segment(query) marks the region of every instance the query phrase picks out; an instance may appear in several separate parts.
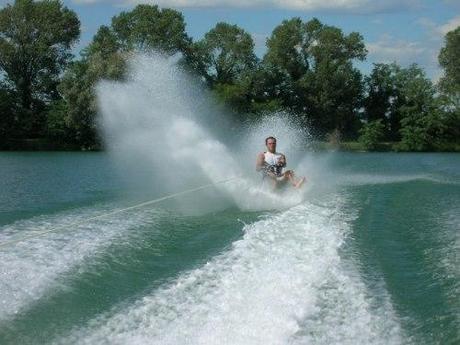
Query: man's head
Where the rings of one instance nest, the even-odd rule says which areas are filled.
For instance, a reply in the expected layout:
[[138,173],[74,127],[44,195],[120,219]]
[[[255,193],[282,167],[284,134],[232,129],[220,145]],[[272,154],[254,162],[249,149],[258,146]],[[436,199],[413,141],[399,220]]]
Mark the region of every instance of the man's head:
[[265,143],[267,148],[269,152],[274,153],[276,152],[276,138],[275,138],[271,136],[265,139]]

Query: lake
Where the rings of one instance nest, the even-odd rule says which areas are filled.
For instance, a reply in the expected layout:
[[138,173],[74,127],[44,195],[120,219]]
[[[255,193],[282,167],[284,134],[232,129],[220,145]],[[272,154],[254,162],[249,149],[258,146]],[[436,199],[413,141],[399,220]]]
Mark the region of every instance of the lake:
[[[148,171],[127,177],[107,153],[50,152],[32,153],[2,152],[0,159],[0,344],[369,344],[460,344],[460,154],[350,153],[310,153],[300,172],[307,175],[308,180],[299,202],[276,208],[251,207],[259,202],[260,197],[246,198],[244,207],[216,186],[178,196],[165,201],[112,213],[118,210],[182,190],[164,190],[148,186]],[[192,189],[210,181],[197,181]]]

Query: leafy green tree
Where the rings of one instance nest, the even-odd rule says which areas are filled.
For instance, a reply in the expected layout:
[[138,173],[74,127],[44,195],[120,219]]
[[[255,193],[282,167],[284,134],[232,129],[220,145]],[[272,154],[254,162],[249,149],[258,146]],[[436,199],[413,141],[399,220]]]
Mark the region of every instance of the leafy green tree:
[[215,27],[205,34],[203,39],[191,45],[190,49],[185,56],[183,63],[184,67],[194,72],[211,88],[218,99],[228,106],[235,114],[239,115],[253,112],[253,96],[251,91],[253,82],[253,74],[257,69],[257,59],[254,53],[254,43],[250,34],[237,26],[224,23],[218,23]]
[[75,13],[63,6],[61,2],[57,0],[34,1],[30,0],[16,0],[13,5],[7,4],[0,12],[0,67],[3,73],[5,81],[17,97],[19,104],[17,116],[21,117],[25,126],[30,129],[24,135],[34,136],[39,134],[43,121],[42,116],[45,104],[59,98],[56,88],[61,74],[71,58],[71,48],[78,38],[80,33],[80,23]]
[[364,117],[367,121],[381,120],[385,128],[385,139],[389,140],[400,141],[398,146],[399,150],[415,151],[438,150],[445,146],[446,142],[454,137],[448,133],[452,132],[454,115],[445,111],[443,104],[443,98],[438,95],[435,86],[420,67],[414,64],[405,69],[396,64],[375,64],[371,75],[366,78],[366,91]]
[[447,142],[445,133],[447,128],[444,116],[439,107],[430,107],[430,113],[417,113],[411,108],[407,109],[401,122],[401,141],[398,145],[399,150],[412,151],[420,151],[443,150],[443,147],[446,147]]
[[65,73],[59,86],[63,99],[54,103],[48,115],[48,134],[57,142],[68,142],[86,148],[94,148],[100,145],[97,133],[97,125],[95,120],[97,109],[94,88],[97,81],[104,79],[120,80],[124,77],[126,58],[126,53],[121,51],[121,46],[112,30],[108,27],[101,26],[90,44],[82,53],[82,60],[74,62]]
[[447,33],[445,37],[445,45],[441,50],[438,58],[440,64],[444,70],[444,75],[440,80],[439,85],[444,97],[443,100],[443,108],[444,112],[446,129],[445,134],[447,140],[451,143],[455,143],[460,144],[460,63],[460,26],[455,29]]
[[385,126],[382,122],[382,119],[378,119],[367,123],[359,130],[360,134],[359,141],[363,144],[366,149],[370,150],[374,150],[378,148],[379,142],[383,139],[384,135]]
[[445,117],[441,107],[440,99],[436,95],[436,89],[430,79],[426,77],[425,72],[415,64],[405,69],[401,69],[398,77],[401,87],[400,91],[402,100],[399,110],[401,114],[401,126],[400,130],[401,138],[399,149],[413,151],[424,151],[441,148],[446,139],[445,134],[446,126]]
[[460,26],[455,29],[447,33],[445,37],[445,45],[441,50],[438,57],[440,65],[444,68],[444,76],[441,78],[440,83],[441,90],[450,97],[455,107],[459,109],[460,103],[460,30]]
[[282,111],[284,107],[281,95],[285,94],[288,86],[278,82],[283,79],[283,75],[280,69],[270,68],[267,65],[259,63],[245,78],[247,89],[249,104],[247,112],[256,114],[259,113],[273,113],[278,111]]
[[14,94],[10,89],[1,84],[0,85],[0,112],[1,116],[0,125],[0,149],[4,149],[9,148],[10,144],[9,142],[11,138],[18,137],[20,132],[20,124],[19,120],[17,116],[17,101]]
[[100,146],[100,142],[98,138],[97,124],[95,120],[97,111],[94,87],[100,79],[119,80],[124,78],[126,70],[126,62],[133,52],[156,50],[168,55],[187,52],[191,41],[185,32],[185,24],[182,16],[179,12],[169,9],[160,10],[157,6],[145,5],[139,5],[129,12],[123,12],[117,16],[113,17],[111,26],[101,26],[88,47],[83,50],[81,60],[73,63],[66,72],[59,87],[65,103],[57,102],[48,117],[48,124],[49,134],[53,133],[56,138],[64,136],[81,146],[87,148],[92,148]]
[[321,25],[318,20],[314,19],[309,26],[313,28],[308,33],[306,26],[300,18],[294,18],[290,20],[284,20],[281,25],[277,26],[273,31],[271,36],[267,41],[267,52],[263,59],[265,63],[281,70],[294,81],[299,80],[310,68],[310,59],[309,48],[314,40],[310,33],[311,31],[316,32]]
[[357,113],[361,103],[362,89],[362,78],[360,72],[353,67],[352,63],[354,59],[363,60],[367,55],[362,36],[355,32],[346,35],[338,28],[322,24],[318,19],[313,19],[305,23],[299,18],[293,18],[282,22],[273,32],[267,43],[268,50],[262,62],[268,69],[277,70],[274,74],[280,77],[277,81],[279,93],[271,96],[281,99],[284,106],[291,109],[304,119],[305,124],[311,123],[319,132],[324,134],[337,129],[346,136],[352,133],[358,123]]
[[111,27],[124,51],[144,51],[157,50],[170,55],[180,52],[185,52],[188,50],[191,40],[185,32],[185,24],[183,16],[180,12],[168,8],[160,9],[155,5],[139,5],[129,12],[123,12],[112,18],[112,22]]
[[370,75],[365,77],[365,88],[367,94],[364,101],[365,111],[364,117],[367,121],[380,120],[384,124],[388,123],[388,118],[390,114],[392,106],[392,102],[397,95],[395,81],[395,71],[399,71],[399,66],[392,64],[376,63],[373,68]]
[[[270,98],[281,100],[282,106],[292,111],[297,112],[299,116],[305,119],[305,113],[310,110],[304,97],[306,93],[301,84],[300,79],[305,76],[307,72],[313,68],[310,53],[308,48],[313,44],[314,40],[306,29],[306,24],[299,18],[293,18],[289,20],[285,20],[273,30],[272,34],[267,41],[267,51],[262,61],[263,69],[266,75],[270,76],[274,86],[268,90]],[[316,18],[309,22],[310,31],[317,32],[318,27],[322,25]],[[308,114],[311,120],[312,114]]]
[[377,63],[369,76],[365,77],[365,95],[363,103],[364,107],[364,118],[368,121],[380,119],[385,127],[385,138],[391,140],[399,140],[400,136],[399,130],[401,117],[400,108],[404,102],[404,98],[402,94],[402,88],[404,83],[404,79],[401,75],[401,67],[394,63],[391,64]]
[[[84,71],[89,84],[93,84],[101,79],[119,80],[124,77],[126,65],[126,60],[130,55],[130,51],[124,50],[115,33],[109,27],[101,26],[88,47],[83,50],[82,55],[82,62],[86,63],[87,67]],[[83,71],[77,66],[77,70]]]
[[60,85],[58,86],[64,99],[53,103],[47,119],[48,132],[53,140],[60,142],[66,141],[84,148],[93,148],[98,146],[97,132],[95,120],[96,112],[96,102],[93,89],[95,76],[89,72],[90,64],[88,61],[77,61],[67,70]]
[[101,59],[110,59],[114,53],[115,54],[121,50],[121,44],[118,39],[117,35],[115,34],[111,28],[103,25],[99,28],[92,41],[82,52],[83,59],[88,59],[93,57],[100,56]]
[[46,135],[47,139],[56,144],[58,144],[62,147],[63,146],[70,146],[76,145],[75,137],[73,134],[67,121],[68,119],[66,115],[68,111],[67,105],[64,100],[60,99],[51,103],[46,115]]
[[326,62],[322,62],[317,65],[314,71],[307,73],[302,82],[307,113],[311,116],[313,125],[323,132],[330,132],[337,129],[345,139],[354,136],[359,125],[359,120],[358,113],[361,106],[363,85],[361,73],[353,67],[351,62],[347,62],[342,64],[331,64]]
[[236,84],[252,70],[256,66],[257,59],[254,53],[254,43],[250,34],[237,26],[224,23],[218,23],[215,27],[205,34],[203,39],[193,44],[188,59],[189,64],[212,86],[219,84]]

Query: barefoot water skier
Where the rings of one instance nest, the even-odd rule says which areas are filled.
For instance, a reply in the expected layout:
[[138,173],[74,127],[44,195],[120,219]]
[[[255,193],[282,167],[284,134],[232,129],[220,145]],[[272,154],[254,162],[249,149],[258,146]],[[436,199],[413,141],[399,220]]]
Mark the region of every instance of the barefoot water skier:
[[264,179],[266,178],[270,180],[274,189],[275,189],[285,184],[289,181],[294,188],[300,188],[305,181],[305,177],[297,178],[292,170],[287,170],[283,172],[283,170],[286,166],[286,158],[284,154],[276,152],[276,138],[272,137],[269,137],[264,140],[268,151],[257,154],[256,170],[262,172]]

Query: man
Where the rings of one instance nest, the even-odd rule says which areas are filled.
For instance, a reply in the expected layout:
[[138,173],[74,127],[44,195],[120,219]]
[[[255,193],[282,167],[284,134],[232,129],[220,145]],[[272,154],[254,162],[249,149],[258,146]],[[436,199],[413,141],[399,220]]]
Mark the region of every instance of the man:
[[276,138],[272,137],[269,137],[264,140],[268,151],[257,154],[256,169],[258,171],[262,171],[263,176],[271,181],[274,189],[275,189],[289,181],[294,188],[300,188],[305,181],[305,177],[298,179],[295,176],[293,170],[287,170],[283,172],[283,168],[286,166],[286,158],[284,154],[276,152]]

